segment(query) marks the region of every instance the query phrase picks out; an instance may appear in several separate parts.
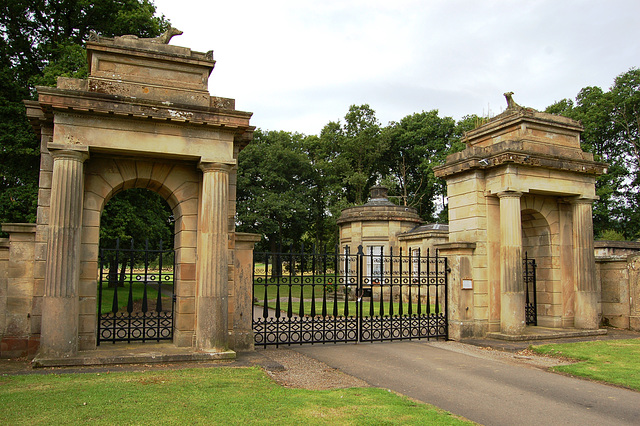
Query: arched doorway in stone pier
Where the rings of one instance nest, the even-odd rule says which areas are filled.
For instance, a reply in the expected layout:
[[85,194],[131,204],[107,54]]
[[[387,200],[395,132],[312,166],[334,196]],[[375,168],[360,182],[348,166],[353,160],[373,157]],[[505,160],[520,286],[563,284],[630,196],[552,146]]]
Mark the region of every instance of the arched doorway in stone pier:
[[[84,325],[79,334],[79,339],[87,345],[93,346],[98,343],[98,318],[95,310],[89,311],[89,305],[97,306],[98,300],[98,292],[100,276],[98,258],[99,254],[100,218],[106,204],[114,195],[132,188],[143,188],[157,193],[167,202],[173,213],[174,222],[174,246],[169,248],[175,251],[172,286],[176,304],[173,308],[173,340],[181,346],[189,346],[195,329],[195,324],[192,318],[195,312],[195,262],[199,184],[200,177],[194,164],[178,164],[153,160],[134,160],[118,158],[100,157],[87,161],[85,165],[86,170],[85,193],[83,215],[85,237],[83,239],[85,257],[81,261],[81,270],[85,271],[80,283],[85,292],[80,295],[81,312],[85,315],[79,322]],[[107,339],[111,336],[103,335]]]
[[[553,208],[553,201],[529,195],[523,196],[521,201],[522,241],[522,256],[535,261],[535,292],[536,324],[542,326],[558,326],[561,312],[560,298],[561,294],[557,253],[557,246],[553,250],[552,243],[552,235],[558,235],[557,224],[558,220],[557,213]],[[532,291],[529,291],[530,302],[533,303]],[[554,263],[554,250],[556,259]],[[533,267],[531,262],[529,268]]]

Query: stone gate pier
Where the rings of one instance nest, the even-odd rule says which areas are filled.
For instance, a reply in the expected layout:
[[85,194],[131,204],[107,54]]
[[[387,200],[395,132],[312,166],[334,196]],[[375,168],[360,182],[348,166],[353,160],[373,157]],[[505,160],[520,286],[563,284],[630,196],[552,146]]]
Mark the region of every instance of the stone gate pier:
[[251,113],[235,110],[235,100],[209,96],[208,81],[215,64],[212,53],[201,53],[185,48],[125,36],[112,38],[95,38],[87,43],[89,74],[87,79],[60,78],[56,87],[38,87],[38,101],[26,102],[28,116],[41,141],[41,158],[37,221],[35,225],[4,225],[3,230],[11,233],[10,241],[1,241],[0,252],[14,251],[14,256],[0,255],[0,266],[5,265],[6,276],[0,276],[5,313],[2,317],[2,357],[39,354],[46,357],[63,358],[96,348],[96,316],[100,217],[106,203],[118,192],[131,188],[145,188],[160,194],[172,208],[175,221],[175,301],[173,345],[205,351],[224,353],[252,348],[251,319],[251,262],[245,259],[250,256],[256,237],[248,234],[237,234],[234,227],[237,155],[252,139]]
[[442,254],[451,257],[451,265],[458,265],[451,280],[450,333],[454,338],[469,336],[483,336],[492,331],[506,335],[518,335],[524,332],[526,295],[523,271],[523,258],[535,259],[537,266],[537,299],[535,303],[537,326],[560,328],[597,329],[600,324],[592,220],[592,204],[595,199],[595,178],[606,171],[606,164],[593,161],[593,155],[580,150],[581,124],[570,119],[518,106],[507,93],[508,103],[506,111],[466,135],[467,148],[461,152],[448,156],[445,164],[435,170],[436,176],[446,179],[449,198],[449,243],[438,245]]

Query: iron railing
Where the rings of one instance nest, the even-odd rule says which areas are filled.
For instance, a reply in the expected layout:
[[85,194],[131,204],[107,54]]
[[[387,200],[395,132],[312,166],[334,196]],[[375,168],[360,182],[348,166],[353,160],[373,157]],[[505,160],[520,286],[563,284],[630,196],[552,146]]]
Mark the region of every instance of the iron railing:
[[164,249],[161,240],[157,249],[151,249],[147,240],[144,249],[135,249],[133,239],[129,248],[122,248],[119,240],[115,240],[115,248],[101,248],[99,263],[98,312],[97,344],[104,342],[120,342],[173,340],[173,314],[175,302],[174,287],[174,249]]
[[341,254],[337,248],[331,253],[305,252],[303,247],[299,252],[254,254],[254,309],[253,326],[256,345],[268,345],[397,340],[448,337],[447,318],[447,259],[439,255],[431,256],[428,250],[424,257],[419,249],[384,253],[382,247],[370,248],[368,255],[360,245],[354,255],[347,246]]
[[525,295],[526,299],[525,306],[525,311],[526,325],[537,325],[537,306],[536,283],[536,267],[537,267],[535,259],[528,258],[528,255],[525,251],[525,257],[523,260],[523,277],[525,285]]

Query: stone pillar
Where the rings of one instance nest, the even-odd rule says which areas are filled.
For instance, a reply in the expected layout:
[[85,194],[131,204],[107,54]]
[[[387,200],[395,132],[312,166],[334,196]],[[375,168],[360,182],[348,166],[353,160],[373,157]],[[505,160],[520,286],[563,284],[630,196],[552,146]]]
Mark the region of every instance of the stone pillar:
[[219,163],[202,163],[198,166],[203,172],[202,190],[198,223],[197,289],[196,326],[196,348],[202,350],[227,351],[228,347],[228,229],[229,174],[233,166]]
[[502,333],[512,335],[522,334],[525,326],[525,295],[524,282],[522,274],[522,234],[520,200],[522,193],[513,191],[508,191],[497,194],[500,200],[500,267],[501,291],[500,328]]
[[40,350],[43,356],[64,357],[75,355],[78,349],[78,318],[79,310],[78,287],[80,271],[82,214],[83,207],[84,177],[83,163],[88,157],[88,151],[64,150],[52,150],[53,166],[50,211],[47,242],[47,261],[45,273]]
[[598,300],[598,292],[595,271],[594,241],[592,215],[592,199],[581,198],[572,201],[573,225],[573,262],[576,291],[575,298],[575,310],[574,327],[582,329],[597,329],[599,325],[597,304]]
[[261,235],[245,233],[235,233],[236,243],[234,261],[235,274],[234,285],[234,306],[232,320],[233,327],[232,332],[232,349],[236,351],[249,351],[254,349],[254,338],[252,324],[253,302],[253,253],[254,245],[261,240]]

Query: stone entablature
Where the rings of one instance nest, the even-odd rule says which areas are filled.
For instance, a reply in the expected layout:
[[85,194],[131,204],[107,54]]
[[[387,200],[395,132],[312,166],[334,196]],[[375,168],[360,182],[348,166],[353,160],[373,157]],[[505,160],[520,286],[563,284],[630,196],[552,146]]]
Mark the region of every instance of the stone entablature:
[[[583,186],[580,177],[567,179],[566,172],[595,176],[606,173],[607,164],[593,161],[593,155],[582,151],[580,147],[580,134],[583,128],[578,122],[564,117],[539,112],[518,106],[507,110],[484,125],[466,134],[464,140],[468,146],[465,150],[448,156],[445,165],[438,167],[434,170],[436,177],[446,177],[470,171],[477,170],[496,174],[487,178],[487,190],[494,194],[507,190],[525,192],[536,191],[540,192],[563,193],[568,195],[595,196],[594,190],[590,182]],[[516,169],[508,166],[515,166],[520,171],[530,171],[537,179],[521,182],[517,179],[505,177]],[[558,182],[558,172],[564,176]],[[495,169],[506,169],[506,172],[499,172]],[[569,184],[559,187],[566,180]]]

